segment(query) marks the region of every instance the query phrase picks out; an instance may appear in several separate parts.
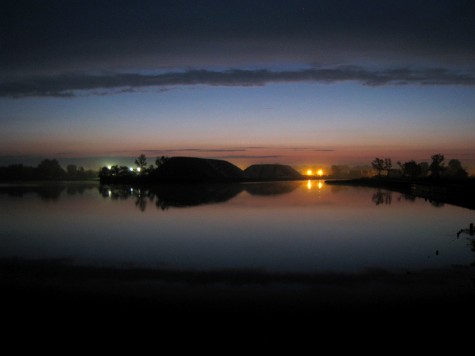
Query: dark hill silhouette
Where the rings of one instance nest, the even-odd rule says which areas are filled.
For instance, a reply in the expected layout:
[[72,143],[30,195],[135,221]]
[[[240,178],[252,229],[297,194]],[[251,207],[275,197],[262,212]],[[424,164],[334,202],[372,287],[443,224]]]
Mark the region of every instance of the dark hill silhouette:
[[179,182],[208,182],[237,181],[245,178],[244,172],[239,168],[229,162],[222,160],[187,157],[173,157],[169,159],[160,167],[159,176],[160,181]]
[[262,180],[282,180],[303,179],[303,176],[293,168],[287,165],[275,164],[259,164],[255,165],[252,165],[244,170],[244,172],[249,179]]
[[300,180],[305,178],[290,166],[277,164],[254,165],[249,167],[244,171],[230,162],[224,160],[190,157],[173,157],[166,159],[155,167],[150,166],[138,172],[129,170],[126,166],[114,166],[111,168],[105,167],[101,168],[99,176],[101,184],[140,184],[144,185],[162,183],[211,183],[234,182],[267,181]]

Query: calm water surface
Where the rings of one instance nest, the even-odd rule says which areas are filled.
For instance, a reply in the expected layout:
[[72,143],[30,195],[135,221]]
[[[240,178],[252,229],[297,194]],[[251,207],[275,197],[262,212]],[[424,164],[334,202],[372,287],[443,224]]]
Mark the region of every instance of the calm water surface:
[[445,204],[441,205],[394,192],[376,189],[325,185],[324,181],[259,183],[206,186],[163,186],[150,190],[126,187],[120,188],[102,187],[95,183],[0,185],[0,258],[18,257],[27,259],[64,258],[82,264],[128,265],[180,269],[257,269],[267,271],[311,272],[332,271],[355,273],[370,269],[409,270],[471,264],[475,259],[475,254],[468,234],[462,234],[457,239],[457,232],[474,221],[475,211]]

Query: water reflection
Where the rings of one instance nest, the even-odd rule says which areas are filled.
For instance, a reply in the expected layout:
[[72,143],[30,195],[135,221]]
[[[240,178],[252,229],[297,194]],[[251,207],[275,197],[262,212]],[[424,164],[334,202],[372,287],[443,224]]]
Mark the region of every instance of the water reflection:
[[[402,268],[441,265],[472,263],[473,257],[466,245],[459,247],[452,242],[454,230],[473,220],[473,211],[448,205],[443,209],[436,209],[423,199],[372,188],[329,186],[318,180],[292,182],[195,185],[164,185],[152,187],[85,185],[4,186],[0,188],[0,257],[42,257],[121,261],[129,263],[161,265],[179,268],[261,268],[271,271],[317,271],[327,270],[354,271],[369,268]],[[54,200],[56,204],[45,204],[45,196]],[[440,251],[440,255],[429,260],[428,255],[433,256],[433,251]],[[155,211],[168,210],[166,214],[155,214]]]
[[414,202],[416,201],[416,197],[414,195],[408,194],[402,194],[398,197],[398,201],[401,201],[403,199],[406,201],[410,202]]
[[475,224],[473,223],[471,223],[468,229],[460,229],[457,233],[457,238],[462,234],[467,234],[471,236],[475,236]]
[[254,196],[271,196],[288,194],[292,192],[300,186],[300,182],[276,182],[270,183],[223,184],[167,184],[141,188],[125,186],[110,186],[102,185],[98,188],[102,197],[114,200],[119,200],[134,199],[136,207],[144,212],[149,204],[154,204],[157,209],[166,210],[172,207],[190,207],[208,204],[214,204],[227,202],[244,191]]
[[244,184],[243,189],[247,192],[252,195],[259,196],[265,196],[286,194],[290,193],[296,189],[300,184],[300,182],[297,183],[293,182],[274,182],[272,183],[258,183]]
[[[470,223],[469,228],[465,229],[460,229],[457,233],[457,239],[459,239],[460,235],[468,235],[471,236],[467,238],[471,247],[471,251],[475,253],[475,225],[474,223]],[[470,265],[470,266],[475,267],[475,261],[473,261]],[[475,279],[473,279],[474,285],[475,288]]]
[[318,190],[319,192],[322,188],[323,190],[324,183],[322,180],[312,181],[314,180],[308,180],[306,186],[308,191]]
[[4,184],[0,185],[0,195],[5,195],[11,197],[22,198],[29,195],[36,195],[43,201],[58,201],[65,192],[68,196],[81,195],[90,190],[97,188],[98,183],[94,182],[67,182],[59,183],[55,182],[53,183],[23,184]]
[[444,206],[446,204],[440,201],[430,200],[429,199],[430,204],[434,207],[439,208]]
[[65,190],[66,186],[14,186],[10,187],[0,187],[0,194],[4,194],[11,197],[22,198],[26,195],[30,194],[34,194],[40,197],[44,201],[54,201],[58,200],[64,190]]
[[[387,190],[377,189],[372,195],[371,199],[374,204],[378,206],[379,205],[391,205],[393,198],[393,192]],[[399,195],[397,199],[398,202],[401,202],[402,200],[410,202],[415,202],[417,198],[416,196],[409,194],[404,193]],[[444,207],[445,203],[439,201],[426,198],[423,198],[425,202],[429,203],[432,207],[439,208]],[[331,190],[338,193],[338,190]]]
[[392,192],[390,191],[383,191],[380,189],[379,189],[373,194],[372,199],[376,206],[377,205],[385,204],[386,205],[391,205],[392,199]]
[[144,212],[149,202],[158,208],[164,211],[170,207],[188,207],[206,204],[219,203],[225,202],[234,197],[243,190],[241,186],[237,184],[203,185],[171,185],[161,185],[145,188],[137,188],[125,186],[118,187],[116,186],[99,186],[99,191],[102,197],[114,200],[135,199],[135,206]]

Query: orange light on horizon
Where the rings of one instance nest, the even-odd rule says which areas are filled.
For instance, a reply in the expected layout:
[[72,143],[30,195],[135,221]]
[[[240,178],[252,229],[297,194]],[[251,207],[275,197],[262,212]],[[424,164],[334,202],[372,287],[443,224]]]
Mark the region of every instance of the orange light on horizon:
[[324,173],[322,169],[320,169],[317,171],[317,175],[321,177],[321,175],[322,177]]
[[306,172],[307,175],[311,176],[313,173],[314,172],[310,169],[309,168]]

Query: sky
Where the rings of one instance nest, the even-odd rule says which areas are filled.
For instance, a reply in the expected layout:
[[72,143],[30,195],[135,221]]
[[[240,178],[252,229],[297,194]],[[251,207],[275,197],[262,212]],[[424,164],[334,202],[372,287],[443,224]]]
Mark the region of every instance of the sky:
[[143,153],[153,162],[157,156],[189,156],[225,159],[243,168],[255,163],[282,163],[300,167],[338,164],[367,165],[376,157],[390,157],[394,160],[429,161],[432,154],[441,153],[448,159],[455,158],[475,174],[475,2],[468,0],[405,0],[259,1],[179,0],[167,1],[19,0],[1,3],[0,11],[0,165],[17,163],[34,164],[45,158],[57,158],[62,165],[73,163],[92,168],[113,164],[132,164],[134,158]]

